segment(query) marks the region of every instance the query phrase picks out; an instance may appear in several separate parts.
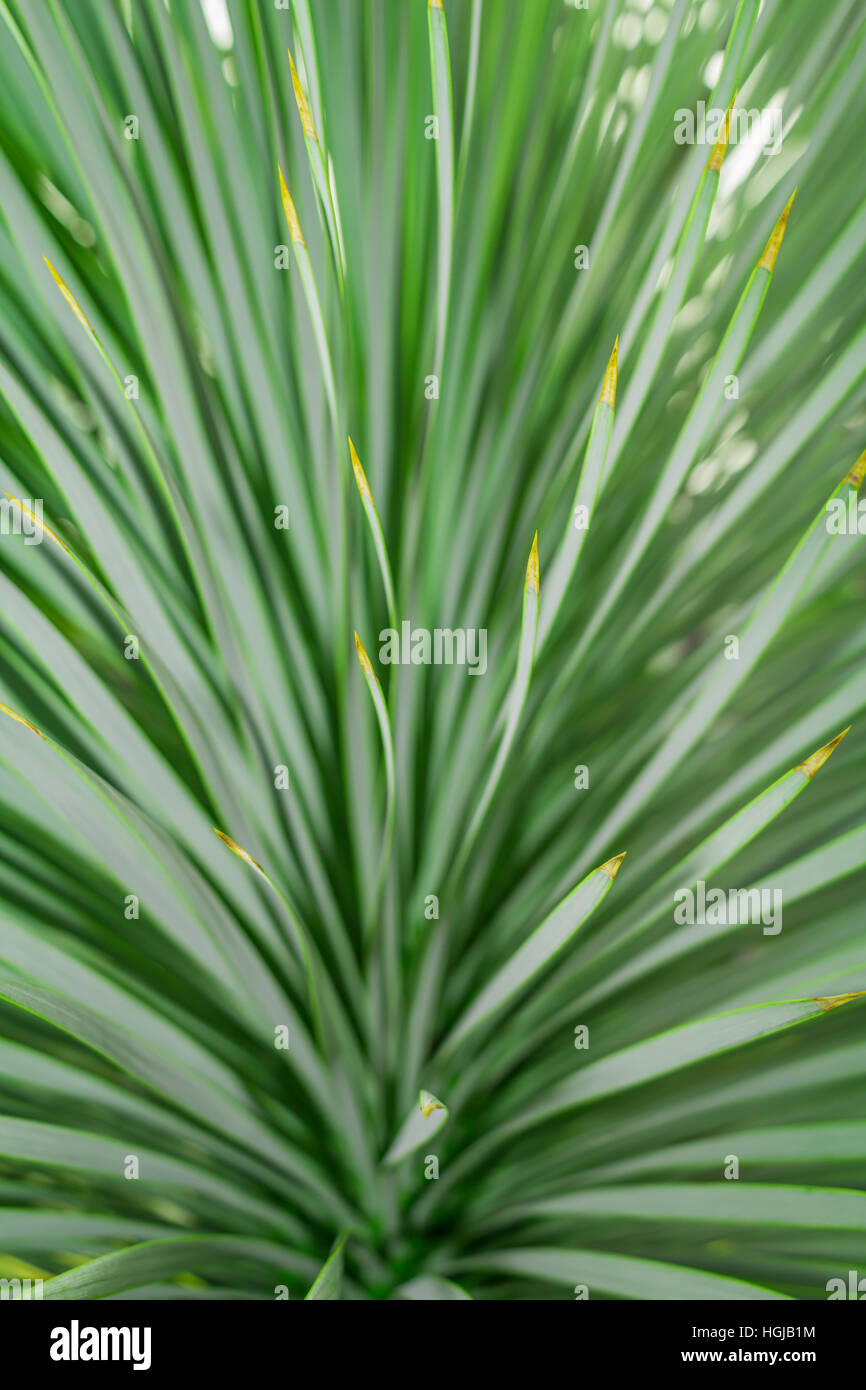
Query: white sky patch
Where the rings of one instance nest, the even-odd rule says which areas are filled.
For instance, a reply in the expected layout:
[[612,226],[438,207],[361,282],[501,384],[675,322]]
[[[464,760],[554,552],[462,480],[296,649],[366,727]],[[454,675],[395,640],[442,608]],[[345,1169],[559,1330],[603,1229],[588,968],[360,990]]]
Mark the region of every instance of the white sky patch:
[[729,202],[723,203],[718,195],[712,209],[708,225],[706,240],[718,239],[724,240],[733,233],[736,223],[733,205]]
[[706,0],[699,15],[699,24],[702,31],[709,31],[715,24],[721,12],[715,0]]
[[723,257],[707,278],[704,288],[705,293],[714,292],[723,285],[732,266],[734,258],[731,253]]
[[[795,138],[786,139],[783,152],[777,157],[768,161],[755,177],[748,184],[744,193],[744,201],[748,207],[757,206],[767,198],[779,184],[787,183],[791,171],[808,148],[808,140]],[[789,191],[793,191],[793,184]]]
[[772,146],[774,137],[782,122],[779,114],[783,105],[778,99],[782,92],[772,99],[774,103],[760,110],[760,120],[750,124],[748,132],[734,145],[729,145],[720,176],[719,195],[723,202],[727,201],[738,187],[745,181],[760,158]]
[[644,21],[643,31],[646,41],[654,46],[660,42],[667,28],[668,17],[660,7],[655,7],[649,12]]
[[713,350],[716,345],[716,339],[712,333],[706,333],[699,336],[694,345],[687,350],[679,360],[674,370],[674,376],[676,377],[692,369],[711,357]]
[[687,329],[692,329],[703,323],[712,307],[711,300],[703,295],[697,295],[686,301],[678,313],[673,323],[673,332],[677,333]]
[[40,174],[37,178],[37,191],[42,202],[57,219],[61,222],[80,245],[87,247],[94,245],[96,238],[92,227],[77,211],[64,195],[47,178]]
[[686,489],[693,497],[708,491],[718,475],[718,465],[716,459],[707,459],[694,466],[686,481]]
[[643,30],[640,19],[636,15],[625,14],[618,17],[614,24],[613,33],[614,44],[627,50],[631,50],[637,47],[641,40]]
[[703,75],[705,83],[710,90],[714,89],[720,78],[723,66],[724,58],[724,51],[720,49],[715,52],[708,61],[705,67]]
[[233,45],[233,32],[225,0],[201,0],[201,7],[210,34],[216,46],[225,51],[230,50]]
[[673,271],[674,261],[672,257],[669,257],[662,266],[654,289],[654,293],[658,293],[666,288],[670,280]]
[[734,413],[725,424],[721,432],[721,440],[725,442],[731,439],[744,427],[748,420],[748,411],[743,409]]
[[730,476],[748,467],[758,455],[758,446],[755,440],[744,438],[727,442],[719,451],[718,457],[723,475]]
[[642,105],[646,99],[649,88],[651,73],[651,66],[647,64],[637,70],[632,86],[631,97],[632,104],[638,107]]
[[617,94],[620,100],[624,100],[628,99],[631,93],[632,85],[637,69],[629,65],[625,69],[620,79],[617,90]]

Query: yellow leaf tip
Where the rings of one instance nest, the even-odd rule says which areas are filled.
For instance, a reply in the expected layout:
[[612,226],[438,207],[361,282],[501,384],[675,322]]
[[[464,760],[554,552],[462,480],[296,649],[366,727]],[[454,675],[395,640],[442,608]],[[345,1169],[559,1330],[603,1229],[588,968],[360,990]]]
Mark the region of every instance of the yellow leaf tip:
[[858,492],[866,473],[866,449],[857,460],[850,472],[847,476],[845,481],[854,485]]
[[372,664],[360,638],[356,630],[354,636],[358,657],[365,675],[371,676],[374,679],[376,679]]
[[39,533],[43,533],[48,536],[68,554],[73,555],[66,543],[29,507],[25,503],[5,490],[4,495],[20,509],[24,515],[28,517],[38,529]]
[[796,186],[773,230],[763,254],[758,264],[758,268],[763,268],[772,274],[784,236],[791,208],[798,190]]
[[282,200],[284,211],[289,228],[292,241],[301,245],[305,245],[293,201],[290,195],[280,166],[278,166]]
[[821,997],[812,997],[813,1002],[817,1002],[825,1013],[829,1011],[855,999],[862,997],[866,995],[866,991],[858,991],[854,992],[831,996]]
[[618,335],[617,335],[611,355],[605,371],[600,401],[606,403],[613,409],[615,404],[618,374]]
[[350,454],[356,484],[363,500],[367,500],[372,501],[372,497],[363,467],[361,463],[350,435],[348,439]]
[[730,122],[738,91],[735,91],[727,111],[717,140],[706,169],[720,172],[726,152],[730,129]]
[[419,1108],[423,1116],[427,1118],[436,1110],[445,1110],[444,1106],[432,1093],[422,1090],[419,1095]]
[[802,771],[810,780],[830,757],[836,747],[850,730],[851,726],[847,726],[841,733],[815,752],[795,769]]
[[599,867],[599,871],[604,873],[613,881],[625,857],[627,852],[623,852],[607,861]]
[[16,722],[29,729],[45,741],[48,741],[43,733],[30,721],[19,714],[10,707],[4,703],[0,701],[0,710],[11,718]]
[[84,314],[75,298],[64,280],[53,266],[48,257],[43,254],[43,259],[60,291],[80,322],[95,339],[96,336],[91,324]]
[[310,136],[317,138],[313,123],[310,109],[293,61],[290,49],[288,53],[294,94],[298,108],[305,137]]
[[538,553],[537,532],[536,530],[534,537],[526,571],[525,588],[531,588],[538,596],[539,592],[539,560]]
[[259,872],[267,877],[264,870],[259,862],[229,836],[216,827],[213,827],[215,833],[221,841],[227,845],[233,852]]

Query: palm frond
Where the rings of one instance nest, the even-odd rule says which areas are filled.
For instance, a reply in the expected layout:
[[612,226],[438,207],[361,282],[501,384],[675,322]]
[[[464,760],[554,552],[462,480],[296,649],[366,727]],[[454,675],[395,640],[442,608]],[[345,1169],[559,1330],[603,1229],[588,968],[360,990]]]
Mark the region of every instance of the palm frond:
[[[0,709],[0,1278],[43,1278],[45,1298],[486,1298],[817,1299],[866,1257],[863,1113],[866,695],[862,503],[866,414],[861,143],[866,16],[855,0],[676,0],[514,5],[507,0],[0,1]],[[676,911],[700,892],[717,910],[691,922]]]

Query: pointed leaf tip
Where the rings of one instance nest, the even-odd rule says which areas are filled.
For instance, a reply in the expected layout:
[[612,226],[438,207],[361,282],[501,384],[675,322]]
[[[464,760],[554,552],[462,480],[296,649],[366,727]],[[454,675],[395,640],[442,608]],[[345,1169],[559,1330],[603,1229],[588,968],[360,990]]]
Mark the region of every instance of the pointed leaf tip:
[[432,1093],[422,1090],[419,1094],[419,1108],[423,1116],[427,1118],[436,1110],[445,1110],[444,1105]]
[[618,374],[618,334],[605,372],[600,400],[608,404],[613,409],[615,404]]
[[738,92],[735,91],[725,116],[720,133],[707,166],[707,170],[720,171],[725,155],[729,138],[730,124],[731,117]]
[[257,871],[266,877],[265,871],[261,865],[244,849],[226,834],[217,828],[213,827],[215,833],[218,837],[224,843],[237,855]]
[[849,731],[852,726],[848,726],[845,730],[814,753],[802,763],[798,765],[796,770],[803,771],[810,780],[829,758],[834,750]]
[[311,136],[317,139],[309,105],[299,79],[292,57],[291,50],[288,51],[293,89],[300,116],[305,137]]
[[354,634],[357,653],[364,673],[376,679],[372,664],[360,638],[356,630]]
[[282,200],[284,211],[289,228],[292,241],[303,246],[304,240],[293,202],[284,179],[281,167],[278,166]]
[[351,437],[348,437],[348,442],[355,481],[362,498],[372,500],[371,494],[364,470],[359,458]]
[[57,544],[68,554],[72,557],[72,552],[62,539],[29,507],[25,503],[5,490],[4,495],[20,509],[25,516],[37,526],[40,530]]
[[339,1301],[344,1267],[344,1246],[349,1232],[343,1232],[334,1243],[328,1257],[305,1297],[305,1301]]
[[86,317],[66,284],[47,257],[43,254],[43,259],[60,291],[82,325],[95,340],[96,336],[92,326]]
[[539,592],[539,563],[537,539],[537,530],[534,537],[526,571],[525,588],[531,588],[538,596]]
[[45,741],[48,741],[43,733],[30,721],[19,714],[10,707],[4,703],[0,701],[0,710],[18,723],[29,729]]
[[614,857],[607,861],[599,867],[599,872],[605,873],[612,881],[615,877],[621,864],[626,856],[627,851],[622,853]]
[[861,485],[866,474],[866,451],[864,451],[857,460],[845,481],[852,484],[859,491]]
[[763,268],[772,273],[785,233],[787,222],[794,199],[798,190],[796,186],[769,238],[763,254],[758,264],[758,268]]
[[413,1107],[382,1160],[386,1167],[393,1167],[421,1146],[428,1144],[432,1137],[447,1123],[449,1115],[447,1106],[430,1092],[421,1089],[418,1099],[418,1105]]
[[837,995],[822,997],[813,997],[814,1002],[819,1003],[825,1013],[852,1000],[866,996],[866,990]]

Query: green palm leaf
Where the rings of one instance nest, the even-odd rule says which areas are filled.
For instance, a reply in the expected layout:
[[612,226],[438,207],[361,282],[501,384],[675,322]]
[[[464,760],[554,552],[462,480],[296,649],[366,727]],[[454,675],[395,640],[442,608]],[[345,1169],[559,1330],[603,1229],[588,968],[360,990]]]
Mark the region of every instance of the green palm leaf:
[[[0,1274],[43,1279],[47,1299],[818,1299],[863,1262],[866,801],[863,449],[866,412],[861,147],[866,17],[853,2],[514,4],[507,0],[206,0],[0,0],[0,866]],[[717,916],[681,920],[677,905],[712,898]]]

